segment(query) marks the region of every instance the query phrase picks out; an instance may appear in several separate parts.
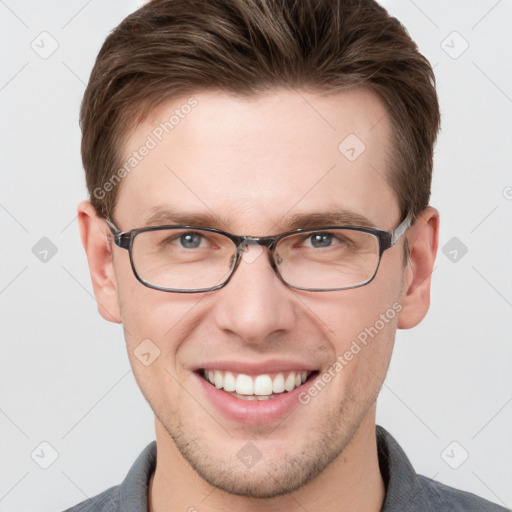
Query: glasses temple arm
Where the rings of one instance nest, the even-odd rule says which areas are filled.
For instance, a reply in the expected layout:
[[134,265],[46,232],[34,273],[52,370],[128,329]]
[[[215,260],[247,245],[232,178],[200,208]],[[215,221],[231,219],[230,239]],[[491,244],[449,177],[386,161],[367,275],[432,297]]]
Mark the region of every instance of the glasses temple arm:
[[412,213],[408,213],[404,220],[401,222],[391,234],[391,246],[393,246],[407,230],[411,225],[414,217],[413,217]]

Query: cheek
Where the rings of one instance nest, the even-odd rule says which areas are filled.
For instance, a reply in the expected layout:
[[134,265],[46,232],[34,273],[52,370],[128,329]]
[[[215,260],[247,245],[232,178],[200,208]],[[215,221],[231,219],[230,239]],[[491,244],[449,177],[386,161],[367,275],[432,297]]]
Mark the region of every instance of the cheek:
[[358,401],[370,399],[380,387],[387,371],[392,353],[399,314],[401,306],[398,300],[400,295],[400,278],[398,273],[391,279],[389,270],[387,276],[383,273],[378,275],[371,283],[363,287],[316,296],[309,295],[304,301],[311,313],[310,319],[322,328],[325,339],[330,346],[332,355],[332,373],[342,376],[338,381],[337,391],[352,397]]
[[138,281],[134,274],[129,261],[128,254],[117,260],[115,265],[116,285],[122,321],[127,341],[131,344],[139,342],[146,338],[157,340],[161,339],[165,334],[170,332],[177,323],[186,316],[187,312],[191,307],[192,298],[187,298],[182,294],[178,295],[149,288]]
[[336,340],[336,363],[341,378],[333,392],[335,396],[332,403],[338,403],[338,396],[344,396],[343,403],[345,407],[359,407],[365,410],[374,403],[377,398],[388,370],[393,348],[396,329],[397,315],[394,309],[384,309],[383,319],[373,314],[365,317],[364,325],[352,326],[351,335],[346,338]]
[[196,328],[200,323],[201,309],[198,305],[202,297],[192,295],[174,294],[151,289],[143,285],[136,280],[127,278],[118,288],[118,293],[127,352],[134,375],[146,398],[152,394],[155,398],[158,391],[170,384],[169,391],[172,392],[174,379],[183,380],[182,365],[179,360],[180,350],[183,343],[194,334]]
[[390,284],[390,280],[376,279],[364,287],[315,295],[302,296],[301,300],[307,307],[305,312],[313,322],[321,328],[325,337],[330,343],[337,353],[343,352],[354,339],[363,342],[376,336],[392,337],[396,328],[398,313],[401,308],[399,301],[400,293],[400,282]]

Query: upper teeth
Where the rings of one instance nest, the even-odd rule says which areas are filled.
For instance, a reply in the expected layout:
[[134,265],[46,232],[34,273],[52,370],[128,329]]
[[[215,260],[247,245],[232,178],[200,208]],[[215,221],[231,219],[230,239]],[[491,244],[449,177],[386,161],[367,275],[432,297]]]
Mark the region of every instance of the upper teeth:
[[244,395],[270,395],[274,393],[281,393],[285,391],[291,391],[306,381],[311,372],[307,371],[292,371],[288,373],[277,373],[273,378],[268,374],[262,374],[253,377],[245,374],[234,374],[233,372],[220,370],[204,370],[204,374],[211,384],[215,385],[219,389],[223,389],[228,392],[234,392]]

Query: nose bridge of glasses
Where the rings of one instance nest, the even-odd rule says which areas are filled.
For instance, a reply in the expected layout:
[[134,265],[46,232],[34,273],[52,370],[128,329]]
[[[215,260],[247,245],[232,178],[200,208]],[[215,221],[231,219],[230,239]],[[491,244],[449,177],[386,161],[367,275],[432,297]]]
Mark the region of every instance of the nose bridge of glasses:
[[245,236],[241,241],[238,246],[239,252],[246,251],[249,245],[258,245],[256,246],[271,248],[275,241],[275,237],[259,237]]
[[[264,247],[268,247],[268,257],[269,263],[273,270],[276,271],[276,263],[274,259],[275,255],[273,254],[275,245],[275,236],[263,237],[243,236],[239,241],[237,248],[238,255],[247,263],[253,263],[263,252]],[[248,251],[249,245],[258,246],[252,251]],[[237,263],[241,263],[239,259]]]

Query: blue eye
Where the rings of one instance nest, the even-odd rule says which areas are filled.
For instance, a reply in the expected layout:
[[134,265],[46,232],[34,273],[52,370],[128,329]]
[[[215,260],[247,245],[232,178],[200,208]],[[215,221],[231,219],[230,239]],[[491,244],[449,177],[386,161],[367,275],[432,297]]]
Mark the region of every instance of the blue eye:
[[179,241],[183,247],[188,249],[197,248],[201,245],[201,243],[203,236],[200,234],[191,232],[189,233],[184,233],[179,237]]
[[318,248],[327,247],[331,245],[333,236],[331,233],[315,233],[310,236],[311,244],[314,247]]

